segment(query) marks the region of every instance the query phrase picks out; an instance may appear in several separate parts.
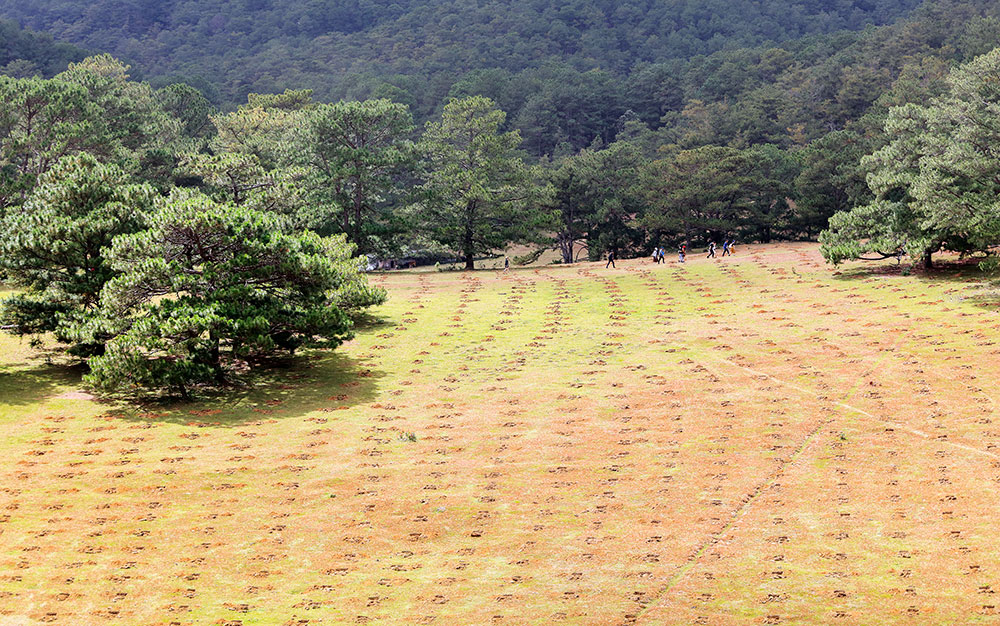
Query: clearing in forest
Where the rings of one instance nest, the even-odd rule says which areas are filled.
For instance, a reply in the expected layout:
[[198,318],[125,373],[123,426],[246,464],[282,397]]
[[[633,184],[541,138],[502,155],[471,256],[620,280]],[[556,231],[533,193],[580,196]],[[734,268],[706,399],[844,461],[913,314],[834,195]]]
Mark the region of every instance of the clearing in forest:
[[822,264],[814,244],[738,248],[735,257],[653,265],[649,260],[619,261],[617,271],[598,263],[470,273],[411,272],[375,276],[391,295],[374,322],[342,349],[286,371],[275,383],[224,400],[135,411],[94,402],[71,373],[46,364],[22,342],[0,338],[0,624],[831,624],[995,623],[1000,618],[999,447],[997,311],[972,297],[978,289],[959,271],[932,278],[854,268],[838,274]]

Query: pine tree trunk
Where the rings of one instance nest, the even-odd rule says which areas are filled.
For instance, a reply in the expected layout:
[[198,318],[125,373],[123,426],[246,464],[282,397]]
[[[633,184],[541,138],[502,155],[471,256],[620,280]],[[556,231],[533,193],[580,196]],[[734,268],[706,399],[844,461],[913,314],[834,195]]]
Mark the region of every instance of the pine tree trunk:
[[465,258],[465,270],[474,270],[474,256],[475,246],[474,244],[476,205],[475,201],[469,201],[466,206],[465,212],[465,230],[463,238],[463,250]]
[[922,263],[924,269],[928,270],[933,269],[932,251],[930,250],[925,251],[923,256]]
[[364,241],[362,224],[363,212],[363,191],[360,185],[356,183],[356,189],[354,199],[354,220],[352,241],[356,244],[358,253],[363,254],[368,252],[366,240]]
[[561,233],[558,238],[558,243],[562,258],[563,263],[568,264],[573,263],[574,259],[573,240],[571,236],[566,233]]
[[211,331],[209,336],[212,343],[210,354],[211,362],[210,364],[215,373],[216,382],[222,385],[225,381],[225,373],[221,363],[220,339],[214,331]]

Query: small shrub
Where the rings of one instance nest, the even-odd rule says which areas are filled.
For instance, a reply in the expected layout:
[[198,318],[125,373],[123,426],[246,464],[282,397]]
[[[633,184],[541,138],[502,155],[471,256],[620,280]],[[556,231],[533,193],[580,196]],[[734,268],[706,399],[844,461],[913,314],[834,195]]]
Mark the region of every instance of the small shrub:
[[989,256],[979,263],[979,267],[982,272],[987,275],[995,278],[1000,276],[1000,257],[994,256]]

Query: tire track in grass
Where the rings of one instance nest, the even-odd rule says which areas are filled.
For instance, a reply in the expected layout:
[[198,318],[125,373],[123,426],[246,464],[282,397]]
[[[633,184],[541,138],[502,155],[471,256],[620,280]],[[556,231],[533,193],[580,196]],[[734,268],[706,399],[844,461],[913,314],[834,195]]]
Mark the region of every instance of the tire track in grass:
[[[629,623],[638,623],[664,600],[665,598],[702,558],[708,549],[715,545],[742,519],[748,514],[754,503],[784,475],[786,470],[801,457],[815,440],[823,426],[829,424],[830,420],[820,420],[803,439],[798,447],[748,495],[740,507],[731,513],[730,520],[721,528],[711,533],[704,541],[700,543],[684,564],[672,575],[668,581]],[[711,359],[715,364],[729,366],[759,377],[764,377],[822,403],[871,418],[881,423],[928,441],[932,440],[931,436],[918,430],[879,417],[869,412],[844,402],[830,400],[811,390],[750,367],[737,364],[725,359]],[[944,445],[994,459],[1000,459],[1000,455],[949,441],[938,441]]]
[[[911,334],[919,328],[914,320],[899,322],[907,326],[908,332],[899,332],[899,339],[891,348],[879,350],[875,356],[881,361],[894,354],[902,353],[911,358],[928,358],[919,350],[914,348]],[[900,314],[900,303],[891,297],[885,298],[886,294],[870,294],[884,289],[895,290],[892,285],[876,285],[853,287],[849,289],[835,289],[836,292],[846,294],[842,298],[865,298],[864,302],[868,302],[867,298],[876,295],[882,297],[879,301],[888,305],[884,307]],[[841,402],[840,406],[870,417],[884,423],[927,439],[933,436],[919,430],[881,418],[850,404]],[[819,397],[816,391],[799,387],[788,381],[769,375],[772,379],[801,393]],[[995,407],[997,401],[984,389],[966,384],[969,390],[982,396]],[[960,444],[954,444],[957,448],[991,456],[991,454],[980,449]],[[849,389],[848,396],[859,389],[864,381],[864,376]],[[923,376],[934,376],[951,380],[954,376],[945,376],[937,372],[925,372]],[[934,294],[904,294],[904,298],[934,297]],[[780,267],[762,267],[772,273],[781,269]],[[954,332],[948,332],[951,341],[958,340]],[[870,335],[866,333],[860,336],[863,340]],[[799,304],[807,304],[810,300],[803,300]],[[917,304],[934,304],[922,301]],[[797,311],[800,315],[808,311]],[[968,334],[972,330],[966,330],[964,334]],[[736,363],[730,363],[735,366],[742,366]],[[796,282],[805,282],[803,279]]]
[[[750,485],[750,490],[719,528],[709,531],[708,535],[694,546],[686,559],[634,614],[625,616],[623,623],[629,624],[640,623],[650,615],[711,548],[724,538],[740,520],[744,518],[761,495],[767,492],[785,473],[790,465],[798,460],[815,440],[823,426],[829,421],[821,418],[816,424],[812,425],[786,457],[779,459],[779,464],[766,473],[760,482]],[[727,302],[726,293],[720,291],[711,279],[707,280],[703,277],[693,278],[672,273],[667,277],[671,286],[670,295],[679,297],[697,312],[709,311],[708,304],[712,304],[711,313],[702,314],[712,318],[708,323],[722,325],[711,332],[717,335],[709,338],[710,343],[725,345],[731,338],[725,335],[735,331],[724,322],[734,313],[730,309],[737,304],[731,302],[721,312],[718,306]],[[684,348],[687,344],[668,340],[661,342],[671,346],[670,353]],[[713,363],[729,363],[724,359],[705,357],[698,361],[704,366]],[[714,368],[707,368],[717,378],[734,378]]]
[[[798,460],[815,440],[823,426],[829,424],[831,420],[820,420],[790,456],[786,459],[747,497],[739,508],[732,512],[730,519],[723,528],[715,531],[701,543],[691,555],[686,563],[674,573],[662,588],[638,614],[626,618],[626,623],[638,623],[665,599],[665,598],[702,558],[706,551],[719,542],[740,520],[744,518],[761,494],[775,484],[790,466]],[[846,402],[832,401],[815,391],[747,366],[735,363],[727,359],[710,358],[715,364],[729,366],[750,374],[768,379],[817,401],[867,417],[881,423],[925,440],[930,441],[933,437],[917,429],[885,419]],[[995,459],[1000,459],[999,455],[959,443],[944,440],[939,442],[953,448]],[[890,354],[893,350],[882,350],[883,354]]]
[[[749,512],[752,506],[764,492],[771,488],[785,473],[786,469],[800,458],[806,450],[815,440],[821,429],[827,422],[820,420],[809,432],[794,451],[777,466],[743,501],[742,505],[730,513],[730,518],[723,527],[714,531],[696,547],[685,563],[671,576],[667,582],[629,623],[639,623],[643,617],[659,605],[662,601],[700,560],[707,550],[717,543]],[[730,363],[724,360],[713,360],[717,363]],[[741,368],[752,372],[750,368]]]

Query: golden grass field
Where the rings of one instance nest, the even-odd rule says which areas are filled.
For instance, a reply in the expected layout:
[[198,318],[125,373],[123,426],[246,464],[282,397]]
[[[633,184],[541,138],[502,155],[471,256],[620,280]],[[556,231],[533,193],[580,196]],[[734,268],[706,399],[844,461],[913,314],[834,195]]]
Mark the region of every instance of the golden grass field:
[[619,261],[615,271],[599,263],[474,272],[407,272],[374,276],[391,297],[354,341],[330,355],[314,355],[254,391],[192,405],[127,407],[99,403],[85,393],[76,372],[50,364],[14,337],[0,337],[0,625],[67,624],[419,624],[452,625],[505,624],[1000,624],[1000,441],[999,316],[973,271],[951,269],[930,277],[854,265],[835,273],[810,243],[738,248],[736,257],[654,265],[648,260]]

